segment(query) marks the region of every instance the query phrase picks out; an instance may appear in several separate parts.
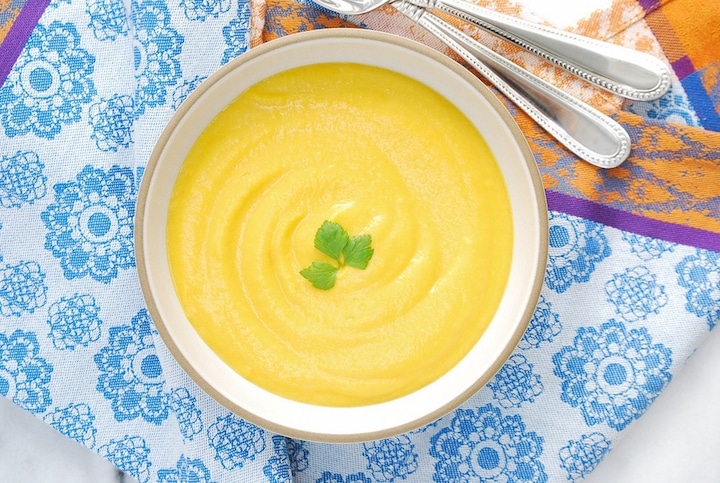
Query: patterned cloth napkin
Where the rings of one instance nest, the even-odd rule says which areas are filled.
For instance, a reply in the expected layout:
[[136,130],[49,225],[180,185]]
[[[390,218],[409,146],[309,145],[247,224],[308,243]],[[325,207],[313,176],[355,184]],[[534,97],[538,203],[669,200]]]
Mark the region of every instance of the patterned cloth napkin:
[[0,393],[62,433],[101,455],[142,482],[476,482],[576,482],[588,475],[664,389],[720,318],[720,9],[705,0],[599,0],[591,11],[580,11],[586,2],[485,0],[483,4],[525,18],[559,26],[649,52],[669,61],[676,75],[671,91],[657,102],[626,102],[576,81],[528,55],[467,29],[505,54],[612,115],[629,130],[635,147],[629,160],[619,168],[604,172],[576,159],[511,105],[507,106],[527,136],[543,176],[550,208],[550,256],[542,295],[524,339],[493,380],[457,410],[417,431],[380,441],[341,445],[304,442],[273,434],[236,417],[200,390],[178,366],[157,334],[139,289],[133,247],[134,205],[143,168],[161,128],[185,97],[213,71],[253,46],[276,37],[314,28],[357,27],[391,31],[445,50],[435,39],[389,8],[344,20],[303,0],[128,0],[0,0],[0,363]]

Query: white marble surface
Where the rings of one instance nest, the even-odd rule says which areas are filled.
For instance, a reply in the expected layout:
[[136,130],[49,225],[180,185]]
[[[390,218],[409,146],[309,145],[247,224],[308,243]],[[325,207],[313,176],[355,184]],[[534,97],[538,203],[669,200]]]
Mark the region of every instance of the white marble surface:
[[[593,473],[585,481],[589,483],[676,483],[680,482],[709,483],[720,482],[720,433],[720,377],[715,373],[720,365],[720,329],[711,334],[646,414],[629,429],[626,435]],[[135,482],[89,450],[57,433],[44,423],[0,397],[0,483],[92,483]]]

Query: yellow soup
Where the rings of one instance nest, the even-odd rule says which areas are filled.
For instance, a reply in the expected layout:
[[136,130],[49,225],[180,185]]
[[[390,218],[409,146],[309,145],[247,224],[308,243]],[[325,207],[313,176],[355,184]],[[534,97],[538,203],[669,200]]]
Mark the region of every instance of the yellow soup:
[[[421,388],[449,371],[476,343],[496,312],[508,277],[512,247],[512,221],[508,196],[498,167],[486,143],[466,117],[443,97],[417,81],[387,70],[355,64],[329,63],[292,69],[259,82],[238,97],[209,124],[189,152],[173,190],[167,228],[168,256],[175,288],[188,319],[208,345],[235,371],[266,390],[297,401],[329,406],[356,406],[390,400]],[[346,266],[340,270],[334,287],[326,291],[316,288],[298,273],[314,261],[334,261],[313,246],[316,232],[326,219],[340,224],[351,235],[371,234],[374,254],[365,270]]]

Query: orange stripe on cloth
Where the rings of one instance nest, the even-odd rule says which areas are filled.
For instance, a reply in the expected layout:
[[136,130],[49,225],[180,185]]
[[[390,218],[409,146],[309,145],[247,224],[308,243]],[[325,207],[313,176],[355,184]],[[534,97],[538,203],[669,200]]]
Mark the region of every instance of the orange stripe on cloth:
[[[652,26],[665,50],[673,50],[677,47],[673,44],[676,38],[685,55],[689,57],[697,71],[717,60],[717,54],[720,50],[720,9],[717,0],[675,0],[664,5],[648,15],[648,23]],[[660,38],[668,34],[668,28],[674,32],[674,38]],[[660,26],[663,22],[666,26]],[[664,42],[670,42],[667,46]],[[673,52],[675,56],[678,52]]]
[[692,127],[662,123],[650,123],[641,117],[625,112],[619,112],[615,119],[625,126],[632,138],[633,150],[628,160],[618,168],[604,170],[580,161],[525,115],[520,114],[515,117],[526,136],[540,168],[546,189],[594,202],[643,217],[709,231],[720,234],[720,134]]
[[287,34],[309,30],[324,28],[359,28],[358,26],[337,17],[329,16],[321,12],[314,8],[303,5],[293,1],[284,0],[268,1],[263,34],[263,41],[269,41]]
[[5,39],[21,10],[24,3],[16,0],[0,0],[0,44]]

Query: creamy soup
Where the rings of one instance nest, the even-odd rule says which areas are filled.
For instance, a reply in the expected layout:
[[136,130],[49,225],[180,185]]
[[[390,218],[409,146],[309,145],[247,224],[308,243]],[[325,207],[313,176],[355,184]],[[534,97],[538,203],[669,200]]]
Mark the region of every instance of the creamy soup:
[[[301,402],[333,406],[355,406],[388,401],[421,388],[449,371],[476,343],[496,312],[508,277],[512,247],[511,209],[501,173],[486,143],[467,118],[446,99],[419,82],[388,70],[356,64],[330,63],[297,68],[277,74],[254,85],[218,114],[192,146],[174,187],[167,226],[167,249],[175,288],[186,316],[212,350],[239,374],[268,391]],[[316,288],[299,272],[316,261],[337,262],[313,246],[316,233],[326,220],[339,224],[352,236],[370,234],[374,253],[365,269],[346,266],[338,270],[335,286],[326,290]]]

